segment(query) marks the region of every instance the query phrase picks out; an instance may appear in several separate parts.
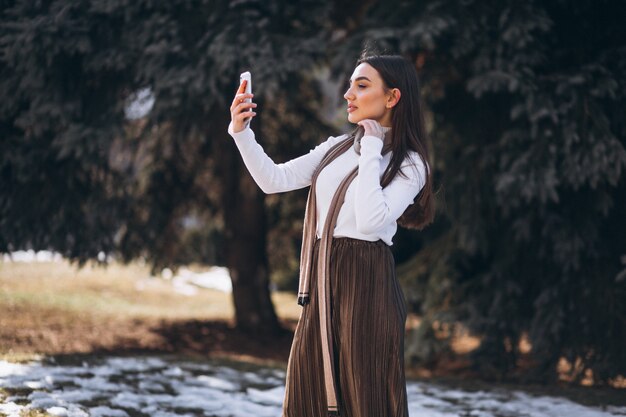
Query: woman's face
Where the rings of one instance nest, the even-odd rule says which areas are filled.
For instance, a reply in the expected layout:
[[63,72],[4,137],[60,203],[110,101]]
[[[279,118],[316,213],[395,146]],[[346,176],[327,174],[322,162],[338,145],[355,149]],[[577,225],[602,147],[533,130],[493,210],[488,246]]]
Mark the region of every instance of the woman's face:
[[348,120],[352,123],[357,123],[362,120],[366,119],[370,119],[378,121],[383,126],[391,127],[391,107],[388,102],[393,91],[385,92],[383,81],[377,70],[367,63],[361,63],[355,69],[349,81],[349,87],[343,97],[347,100],[348,108]]

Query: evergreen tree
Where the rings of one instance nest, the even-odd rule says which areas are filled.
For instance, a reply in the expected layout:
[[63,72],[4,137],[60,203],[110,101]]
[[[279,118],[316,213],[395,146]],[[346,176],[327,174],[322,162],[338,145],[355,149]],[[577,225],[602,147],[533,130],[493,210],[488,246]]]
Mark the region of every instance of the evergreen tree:
[[[116,255],[127,261],[143,255],[157,268],[191,260],[216,262],[228,265],[233,279],[233,295],[238,326],[253,331],[274,331],[279,328],[268,290],[269,278],[266,250],[266,214],[263,196],[245,171],[231,138],[226,134],[230,103],[237,87],[239,72],[253,71],[256,99],[262,106],[272,100],[300,102],[277,116],[310,131],[297,143],[272,122],[257,118],[255,130],[273,146],[285,145],[285,153],[295,152],[310,144],[307,139],[329,130],[318,118],[310,118],[317,94],[315,80],[305,77],[302,70],[312,68],[324,48],[318,29],[326,7],[312,2],[305,8],[284,1],[200,1],[148,2],[82,1],[20,1],[3,5],[1,21],[0,87],[3,99],[0,109],[2,187],[0,191],[0,250],[6,252],[22,248],[51,249],[82,263],[103,253]],[[155,102],[147,115],[135,119],[126,113],[129,104],[145,93]],[[201,250],[188,249],[191,242],[200,242]],[[188,232],[195,225],[195,233]]]

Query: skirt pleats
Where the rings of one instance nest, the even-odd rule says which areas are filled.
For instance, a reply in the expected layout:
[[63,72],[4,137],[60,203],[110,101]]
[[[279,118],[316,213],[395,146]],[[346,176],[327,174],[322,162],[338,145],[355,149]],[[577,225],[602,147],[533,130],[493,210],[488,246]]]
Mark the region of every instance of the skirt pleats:
[[[408,411],[403,351],[406,316],[406,306],[402,290],[396,277],[394,260],[389,246],[381,241],[371,242],[349,238],[333,238],[330,262],[330,284],[332,335],[334,350],[335,379],[340,417],[408,417]],[[283,417],[326,417],[326,405],[319,322],[316,266],[319,253],[319,239],[314,246],[310,290],[310,303],[304,306],[294,335],[287,369],[285,398],[283,406]]]

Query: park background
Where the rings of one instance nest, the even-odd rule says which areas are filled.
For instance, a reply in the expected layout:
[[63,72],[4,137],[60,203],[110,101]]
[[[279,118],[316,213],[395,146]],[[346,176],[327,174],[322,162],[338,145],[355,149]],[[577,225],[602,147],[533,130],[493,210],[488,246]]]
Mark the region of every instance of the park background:
[[[201,1],[0,1],[0,251],[6,255],[0,265],[0,355],[16,361],[34,354],[67,355],[173,352],[201,356],[222,355],[252,361],[286,361],[299,307],[294,304],[306,190],[265,196],[250,178],[226,129],[230,119],[229,108],[241,71],[250,70],[258,109],[252,127],[267,153],[278,163],[300,155],[328,137],[348,130],[343,93],[361,51],[401,54],[415,64],[422,85],[437,200],[436,221],[421,232],[399,229],[392,248],[411,315],[407,324],[406,359],[408,373],[417,377],[455,376],[477,380],[620,388],[626,387],[626,31],[624,2],[607,0],[483,1]],[[232,281],[232,292],[204,289],[185,295],[173,290],[179,271],[200,274],[224,266]],[[47,251],[55,261],[28,263],[10,261],[20,250]]]

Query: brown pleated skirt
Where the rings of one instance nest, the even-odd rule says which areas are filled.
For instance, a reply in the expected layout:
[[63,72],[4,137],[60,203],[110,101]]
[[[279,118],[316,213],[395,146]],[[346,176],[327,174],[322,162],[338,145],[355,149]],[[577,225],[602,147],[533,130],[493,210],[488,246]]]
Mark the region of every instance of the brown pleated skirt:
[[[395,264],[390,248],[383,241],[371,242],[349,238],[333,238],[330,263],[330,286],[332,333],[334,348],[334,360],[337,395],[340,417],[408,417],[408,411],[403,352],[406,309],[404,297],[395,273]],[[310,303],[304,306],[295,332],[290,354],[286,378],[286,390],[283,408],[283,417],[327,417],[319,322],[316,266],[319,252],[319,238],[314,245],[310,291]]]

